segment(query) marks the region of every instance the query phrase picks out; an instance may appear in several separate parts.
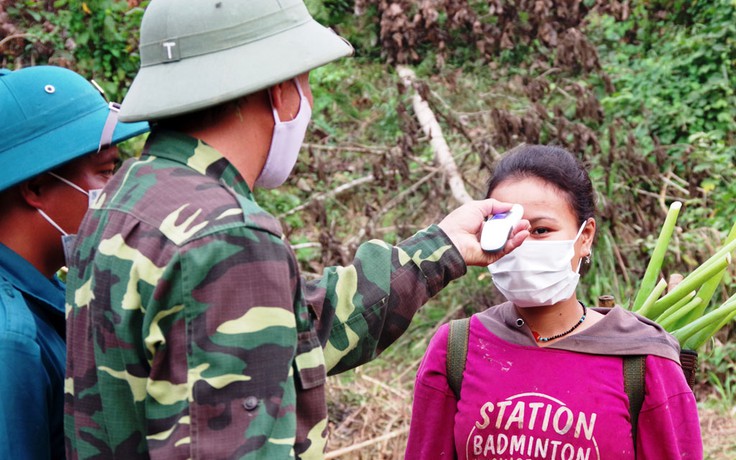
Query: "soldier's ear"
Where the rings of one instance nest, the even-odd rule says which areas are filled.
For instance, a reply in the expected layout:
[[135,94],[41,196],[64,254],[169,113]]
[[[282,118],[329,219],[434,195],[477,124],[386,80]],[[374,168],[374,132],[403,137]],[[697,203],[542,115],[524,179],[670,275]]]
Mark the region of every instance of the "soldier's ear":
[[273,107],[275,109],[278,111],[282,108],[284,101],[283,96],[284,98],[284,87],[283,89],[284,82],[277,84],[268,89]]
[[51,185],[51,177],[45,174],[40,175],[25,181],[18,185],[18,190],[23,201],[28,205],[36,209],[45,209],[45,203],[50,191]]
[[273,86],[268,90],[270,95],[273,108],[278,112],[279,118],[282,122],[293,120],[300,108],[301,100],[294,78]]

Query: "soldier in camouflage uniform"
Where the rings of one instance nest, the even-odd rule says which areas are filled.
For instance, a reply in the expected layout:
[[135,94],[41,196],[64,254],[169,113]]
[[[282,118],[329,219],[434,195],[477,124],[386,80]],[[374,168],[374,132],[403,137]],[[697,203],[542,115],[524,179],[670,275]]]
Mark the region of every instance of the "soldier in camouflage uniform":
[[112,177],[118,158],[117,148],[112,145],[148,130],[147,123],[117,123],[117,106],[108,103],[96,88],[83,77],[70,70],[53,66],[36,66],[13,71],[0,68],[0,391],[0,459],[43,460],[64,458],[63,402],[64,398],[64,370],[66,359],[64,307],[65,284],[55,275],[65,263],[65,242],[72,240],[91,199],[92,191],[100,188]]
[[[128,161],[106,188],[83,222],[68,278],[68,380],[65,409],[68,458],[246,459],[323,458],[327,434],[326,375],[348,370],[375,357],[405,331],[418,308],[451,281],[465,273],[467,264],[486,265],[501,256],[483,254],[476,238],[485,215],[511,207],[489,200],[470,203],[395,247],[377,240],[361,245],[351,266],[328,268],[321,279],[306,283],[300,276],[298,264],[277,220],[253,201],[253,186],[276,187],[284,181],[293,167],[312,110],[307,71],[353,52],[347,43],[311,18],[301,0],[195,1],[153,0],[144,15],[141,32],[141,68],[122,106],[124,120],[155,120],[154,128],[140,159]],[[512,250],[527,236],[526,222],[519,225],[505,249]]]

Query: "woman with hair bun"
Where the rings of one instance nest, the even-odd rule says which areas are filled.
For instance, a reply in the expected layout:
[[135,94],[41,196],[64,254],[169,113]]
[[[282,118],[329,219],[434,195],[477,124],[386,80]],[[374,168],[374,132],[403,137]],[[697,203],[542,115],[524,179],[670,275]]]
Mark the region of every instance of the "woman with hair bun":
[[[487,197],[524,206],[524,218],[531,222],[530,235],[520,247],[488,266],[494,283],[508,301],[471,316],[465,342],[448,349],[449,326],[443,325],[432,339],[416,378],[411,427],[406,454],[407,459],[615,459],[699,459],[703,456],[696,402],[679,365],[679,344],[658,325],[619,307],[600,309],[586,307],[576,296],[580,266],[589,262],[596,228],[594,191],[587,172],[571,153],[559,147],[524,145],[509,151],[496,166],[488,187]],[[639,409],[632,408],[641,396],[643,400]],[[630,362],[638,363],[632,372]]]

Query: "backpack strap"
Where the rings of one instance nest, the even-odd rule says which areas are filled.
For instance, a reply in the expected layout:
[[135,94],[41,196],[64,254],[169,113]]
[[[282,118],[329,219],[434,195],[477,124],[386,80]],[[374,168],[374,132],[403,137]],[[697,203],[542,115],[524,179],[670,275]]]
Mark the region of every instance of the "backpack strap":
[[463,374],[466,362],[468,347],[468,338],[469,334],[470,318],[462,318],[464,319],[452,320],[449,323],[449,331],[447,349],[446,370],[448,383],[458,401],[460,398],[460,390],[462,386]]
[[681,367],[691,390],[693,390],[696,382],[696,376],[698,368],[698,354],[695,350],[685,349],[680,350],[680,359]]
[[[470,317],[457,320],[449,321],[449,330],[447,348],[446,370],[448,383],[455,395],[456,399],[460,400],[460,391],[462,386],[463,374],[467,358]],[[645,389],[646,355],[623,356],[624,388],[628,398],[634,448],[636,452],[638,417],[644,401]]]
[[645,378],[646,366],[646,355],[633,355],[623,357],[624,388],[629,400],[629,410],[631,422],[632,435],[634,446],[634,452],[636,452],[638,417],[644,401]]

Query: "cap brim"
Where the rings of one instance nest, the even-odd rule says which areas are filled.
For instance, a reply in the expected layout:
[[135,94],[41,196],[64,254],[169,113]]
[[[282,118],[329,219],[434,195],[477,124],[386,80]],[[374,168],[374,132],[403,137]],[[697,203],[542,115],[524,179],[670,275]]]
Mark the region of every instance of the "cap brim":
[[[17,146],[0,153],[0,171],[23,171],[23,174],[11,175],[1,175],[0,180],[0,191],[10,187],[44,172],[57,168],[63,164],[75,159],[97,151],[103,129],[110,109],[106,106],[97,110]],[[132,137],[149,131],[148,123],[126,123],[118,122],[113,134],[112,143],[116,144]]]
[[136,76],[127,95],[122,104],[120,118],[125,121],[156,120],[199,110],[261,90],[338,59],[352,54],[353,48],[349,43],[331,30],[312,20],[281,33],[250,43],[214,53],[189,58],[174,62],[142,67]]

